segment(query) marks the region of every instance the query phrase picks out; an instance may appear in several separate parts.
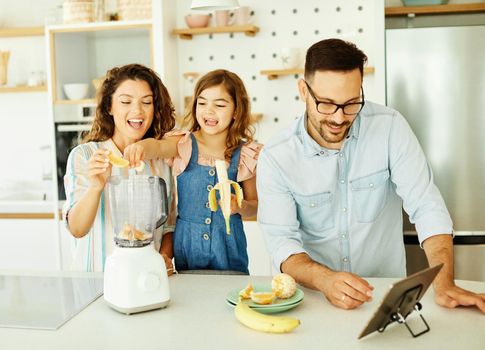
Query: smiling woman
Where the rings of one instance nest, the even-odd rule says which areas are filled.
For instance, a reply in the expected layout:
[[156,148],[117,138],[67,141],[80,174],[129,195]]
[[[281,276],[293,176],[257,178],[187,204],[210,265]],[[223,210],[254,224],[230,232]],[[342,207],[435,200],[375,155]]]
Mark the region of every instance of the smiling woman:
[[[172,129],[175,123],[174,110],[168,92],[155,72],[142,65],[133,64],[111,69],[98,92],[98,103],[92,128],[84,139],[84,143],[73,149],[69,156],[64,181],[66,193],[66,201],[64,212],[68,229],[74,237],[79,238],[74,258],[74,270],[102,271],[106,256],[110,254],[113,247],[113,231],[108,229],[111,225],[110,211],[105,191],[105,187],[108,177],[114,175],[128,175],[129,168],[137,167],[137,174],[159,176],[165,180],[168,194],[173,188],[170,168],[161,160],[151,160],[146,168],[122,158],[125,150],[136,142],[148,138],[161,139],[164,134]],[[159,234],[173,232],[173,211],[165,226]],[[124,160],[125,167],[111,166],[110,159],[118,159],[114,165],[120,165],[120,159]],[[156,249],[161,244],[159,235],[156,239]],[[171,264],[168,259],[165,264]]]

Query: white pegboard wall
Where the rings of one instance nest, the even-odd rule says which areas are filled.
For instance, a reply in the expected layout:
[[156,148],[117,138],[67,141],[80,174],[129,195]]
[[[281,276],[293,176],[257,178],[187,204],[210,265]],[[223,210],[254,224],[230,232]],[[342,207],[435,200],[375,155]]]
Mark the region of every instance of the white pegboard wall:
[[[257,139],[264,143],[276,132],[285,127],[304,112],[305,106],[298,97],[297,80],[300,76],[283,76],[271,81],[259,71],[269,69],[281,69],[280,49],[284,47],[295,47],[301,50],[301,67],[303,67],[306,49],[314,43],[325,38],[335,37],[352,41],[369,56],[369,65],[376,68],[376,75],[368,75],[364,79],[365,98],[383,103],[384,89],[384,48],[383,44],[384,22],[384,0],[308,0],[297,2],[290,0],[267,1],[255,0],[239,0],[241,6],[249,6],[252,11],[252,23],[261,29],[254,37],[246,37],[243,33],[203,35],[195,35],[192,40],[178,39],[179,72],[181,81],[180,96],[191,95],[193,84],[189,84],[181,75],[185,72],[198,72],[202,74],[214,69],[223,68],[233,71],[242,78],[250,95],[253,113],[263,113],[263,118],[257,129]],[[186,28],[184,16],[190,12],[190,0],[177,0],[177,28]],[[210,26],[215,25],[212,18]]]

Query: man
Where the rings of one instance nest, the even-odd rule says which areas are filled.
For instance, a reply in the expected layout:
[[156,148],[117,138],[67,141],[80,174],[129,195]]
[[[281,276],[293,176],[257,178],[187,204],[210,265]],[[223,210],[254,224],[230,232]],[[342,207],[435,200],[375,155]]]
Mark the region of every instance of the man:
[[466,291],[454,285],[452,230],[452,222],[439,191],[433,182],[433,175],[418,141],[403,117],[397,111],[364,100],[364,92],[362,87],[363,69],[368,57],[354,45],[337,39],[327,39],[314,44],[307,52],[304,79],[299,80],[298,85],[301,98],[306,104],[306,114],[266,145],[259,157],[257,187],[259,200],[258,221],[263,231],[268,248],[276,268],[293,276],[298,283],[310,288],[320,290],[333,305],[346,309],[353,309],[371,300],[373,287],[362,277],[405,277],[405,255],[402,226],[402,207],[407,211],[416,229],[430,265],[445,264],[434,281],[436,303],[452,308],[458,305],[475,305],[485,314],[485,296]]

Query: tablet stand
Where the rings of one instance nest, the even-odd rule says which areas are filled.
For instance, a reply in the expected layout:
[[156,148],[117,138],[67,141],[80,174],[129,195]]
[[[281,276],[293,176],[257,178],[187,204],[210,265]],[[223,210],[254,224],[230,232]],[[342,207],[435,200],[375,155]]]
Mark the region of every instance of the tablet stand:
[[[404,292],[400,298],[398,303],[388,310],[389,319],[386,324],[382,327],[377,330],[382,333],[390,323],[397,322],[401,324],[404,324],[413,337],[417,337],[429,331],[430,327],[425,320],[420,311],[422,307],[421,303],[417,301],[421,293],[423,287],[424,286],[420,284]],[[407,316],[413,311],[417,311],[426,328],[422,331],[418,333],[414,333],[406,321]]]

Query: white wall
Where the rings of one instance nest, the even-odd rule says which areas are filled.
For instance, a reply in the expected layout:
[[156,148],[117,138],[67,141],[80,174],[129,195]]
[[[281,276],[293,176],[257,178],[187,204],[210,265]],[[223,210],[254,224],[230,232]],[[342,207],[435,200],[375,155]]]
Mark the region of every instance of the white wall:
[[[264,143],[277,131],[287,126],[290,122],[303,113],[305,105],[298,99],[297,77],[289,76],[270,81],[264,76],[260,74],[260,70],[282,68],[279,52],[281,47],[296,47],[302,50],[302,68],[306,49],[312,44],[325,38],[336,37],[352,41],[369,56],[369,66],[376,67],[376,73],[364,77],[365,97],[376,102],[385,103],[384,52],[384,1],[340,0],[309,0],[296,2],[291,0],[265,1],[256,0],[239,0],[241,5],[250,6],[254,12],[253,23],[261,28],[255,37],[248,37],[241,33],[235,33],[232,37],[228,34],[201,35],[193,36],[192,40],[178,40],[179,71],[181,80],[183,72],[195,72],[204,73],[217,68],[224,68],[235,72],[242,78],[251,97],[253,112],[265,114],[259,126],[257,137],[259,141]],[[178,0],[177,5],[177,26],[181,28],[186,27],[183,16],[190,12],[190,0]],[[184,81],[179,90],[181,96],[190,95],[192,86]]]

